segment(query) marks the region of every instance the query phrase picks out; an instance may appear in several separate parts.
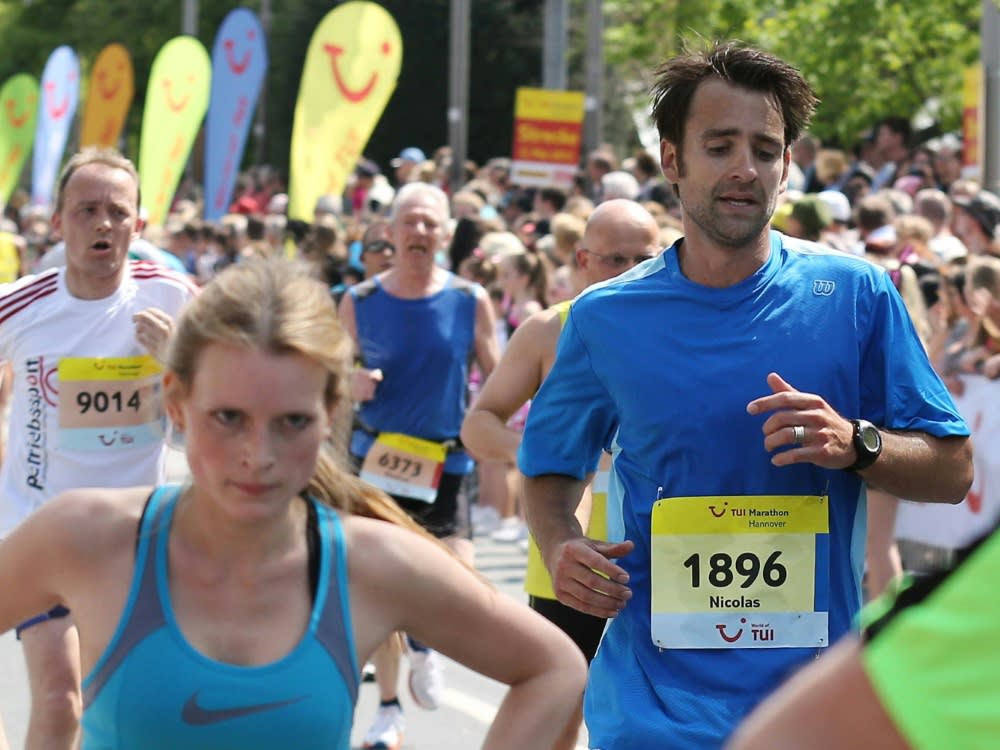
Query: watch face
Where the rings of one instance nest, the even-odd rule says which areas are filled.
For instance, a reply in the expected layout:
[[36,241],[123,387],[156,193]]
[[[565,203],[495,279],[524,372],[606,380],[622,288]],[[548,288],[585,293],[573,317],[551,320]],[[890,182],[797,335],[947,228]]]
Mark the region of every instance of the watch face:
[[880,443],[880,438],[877,429],[871,426],[866,426],[861,429],[861,438],[866,449],[871,452],[878,450]]

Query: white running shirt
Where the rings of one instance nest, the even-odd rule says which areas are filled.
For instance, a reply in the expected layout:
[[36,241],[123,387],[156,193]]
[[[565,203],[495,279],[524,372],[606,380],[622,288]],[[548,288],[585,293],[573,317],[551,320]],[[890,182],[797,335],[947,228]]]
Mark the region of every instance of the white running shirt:
[[123,282],[113,295],[96,301],[72,297],[65,285],[65,268],[52,269],[5,286],[0,294],[0,359],[12,362],[14,373],[6,458],[0,471],[0,540],[39,506],[62,491],[88,486],[119,487],[162,483],[165,469],[164,416],[161,400],[160,367],[136,339],[133,314],[156,306],[174,318],[198,290],[185,276],[148,262],[130,262]]

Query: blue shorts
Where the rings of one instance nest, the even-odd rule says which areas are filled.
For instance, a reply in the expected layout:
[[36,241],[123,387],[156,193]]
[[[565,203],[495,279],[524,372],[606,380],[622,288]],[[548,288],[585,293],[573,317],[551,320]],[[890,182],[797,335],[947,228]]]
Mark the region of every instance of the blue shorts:
[[16,627],[16,636],[19,641],[23,631],[41,623],[51,620],[64,618],[70,614],[70,610],[61,605],[57,606],[46,612],[31,618]]

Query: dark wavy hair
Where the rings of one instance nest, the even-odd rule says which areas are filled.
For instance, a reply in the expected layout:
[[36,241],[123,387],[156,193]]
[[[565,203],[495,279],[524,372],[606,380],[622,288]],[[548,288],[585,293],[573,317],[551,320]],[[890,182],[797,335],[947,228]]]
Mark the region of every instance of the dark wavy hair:
[[810,85],[795,67],[771,54],[736,41],[720,41],[701,51],[687,51],[666,61],[655,72],[656,77],[650,93],[653,118],[660,136],[681,149],[692,98],[699,85],[707,79],[718,78],[728,83],[768,94],[773,97],[782,113],[784,125],[784,146],[789,147],[807,127],[818,101]]

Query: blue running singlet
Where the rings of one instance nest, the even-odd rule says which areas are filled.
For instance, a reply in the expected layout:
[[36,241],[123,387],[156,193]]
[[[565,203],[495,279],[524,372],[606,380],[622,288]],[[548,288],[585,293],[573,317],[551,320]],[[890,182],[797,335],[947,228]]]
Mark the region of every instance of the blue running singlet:
[[[388,293],[377,277],[349,289],[354,301],[357,331],[362,360],[366,368],[383,370],[383,380],[378,386],[374,399],[362,403],[358,414],[360,421],[374,432],[397,432],[431,441],[446,441],[458,438],[467,403],[466,395],[470,364],[475,355],[476,286],[450,273],[447,283],[441,290],[427,297],[416,299],[403,299]],[[467,474],[472,470],[473,461],[463,450],[449,451],[444,468],[446,473]],[[356,429],[353,433],[350,448],[352,455],[364,459],[375,439],[373,434]]]
[[267,665],[247,667],[218,662],[199,653],[185,639],[176,622],[170,600],[167,575],[167,545],[172,516],[180,490],[176,485],[155,490],[142,520],[132,585],[117,631],[93,670],[84,681],[83,750],[179,750],[270,750],[281,747],[301,749],[348,750],[359,679],[350,621],[345,544],[340,520],[333,510],[311,499],[319,520],[319,574],[312,614],[306,634],[288,655]]

